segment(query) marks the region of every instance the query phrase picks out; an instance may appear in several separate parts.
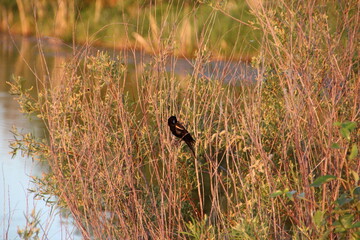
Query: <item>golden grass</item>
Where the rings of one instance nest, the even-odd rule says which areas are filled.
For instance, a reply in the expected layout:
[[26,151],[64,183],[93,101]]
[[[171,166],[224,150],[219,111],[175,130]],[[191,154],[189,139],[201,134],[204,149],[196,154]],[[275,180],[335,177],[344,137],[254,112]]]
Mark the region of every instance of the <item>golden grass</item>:
[[[358,51],[359,7],[355,0],[341,5],[343,12],[334,24],[328,21],[326,9],[307,3],[290,4],[283,0],[274,8],[260,7],[255,14],[264,33],[262,54],[252,62],[260,73],[258,81],[250,85],[226,85],[204,74],[204,67],[209,60],[207,39],[213,25],[206,26],[198,40],[200,48],[197,54],[192,75],[183,79],[177,78],[172,64],[168,70],[166,63],[177,61],[169,52],[176,43],[153,37],[161,49],[146,66],[135,65],[136,75],[129,79],[126,57],[114,61],[101,52],[94,56],[86,56],[81,65],[76,60],[68,65],[61,86],[53,87],[44,81],[37,105],[49,131],[49,141],[43,148],[52,170],[39,194],[51,193],[59,197],[59,205],[69,208],[84,237],[117,239],[126,236],[131,239],[285,239],[291,238],[312,239],[322,238],[335,239],[342,237],[355,239],[358,235],[359,208],[356,204],[360,165],[355,149],[359,140],[359,128],[354,127],[359,120],[359,98]],[[196,139],[196,159],[182,143],[175,142],[167,126],[167,117],[176,115]],[[318,187],[311,185],[317,177],[332,174],[331,181]],[[129,80],[137,87],[133,96],[125,87]],[[160,34],[162,30],[152,27],[152,35]],[[218,168],[219,163],[228,170],[223,171]],[[344,196],[351,200],[343,205]]]

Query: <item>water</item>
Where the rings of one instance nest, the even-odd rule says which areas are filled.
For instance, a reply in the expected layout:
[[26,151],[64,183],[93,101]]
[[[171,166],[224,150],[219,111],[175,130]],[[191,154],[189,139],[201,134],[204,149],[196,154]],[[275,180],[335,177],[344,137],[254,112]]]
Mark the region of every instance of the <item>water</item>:
[[[28,38],[17,38],[13,41],[8,35],[0,35],[0,157],[0,228],[0,239],[20,239],[17,232],[18,228],[24,229],[27,223],[26,216],[29,217],[33,209],[39,216],[39,225],[40,231],[39,235],[40,239],[81,239],[80,235],[73,224],[71,219],[63,216],[57,210],[47,206],[43,200],[34,200],[35,195],[27,190],[33,187],[31,180],[31,176],[41,176],[43,172],[48,171],[48,167],[25,156],[17,155],[13,158],[9,153],[11,150],[9,146],[9,141],[14,139],[13,135],[10,131],[15,125],[21,133],[26,133],[30,132],[38,137],[44,136],[44,128],[41,122],[36,119],[30,119],[24,115],[19,110],[19,106],[14,97],[9,94],[9,87],[5,82],[11,80],[12,75],[18,76],[19,75],[29,80],[29,84],[34,84],[34,76],[29,67],[36,69],[37,73],[41,75],[41,70],[37,66],[41,60],[36,47],[36,40]],[[51,56],[47,55],[47,60],[52,67],[52,71],[56,72],[56,66],[64,61],[64,56],[57,56],[56,52],[60,50],[63,54],[64,50],[53,48],[49,48],[49,53],[56,53]]]

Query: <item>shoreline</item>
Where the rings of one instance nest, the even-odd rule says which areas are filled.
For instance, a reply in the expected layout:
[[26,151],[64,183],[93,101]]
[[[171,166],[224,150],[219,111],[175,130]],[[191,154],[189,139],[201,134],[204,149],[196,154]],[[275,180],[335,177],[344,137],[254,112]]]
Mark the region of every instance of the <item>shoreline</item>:
[[[6,35],[27,38],[31,38],[35,40],[44,40],[51,44],[59,44],[68,46],[72,47],[73,43],[65,40],[59,37],[48,35],[44,35],[39,38],[34,35],[30,33],[26,34],[22,34],[21,31],[13,30],[10,32],[0,28],[0,35]],[[150,51],[143,47],[137,42],[128,45],[122,46],[118,45],[114,46],[110,46],[110,45],[103,41],[94,41],[88,46],[92,47],[116,50],[128,50],[141,51],[153,56],[160,51]],[[236,62],[251,63],[253,57],[256,57],[256,54],[252,55],[242,56],[243,57],[233,56],[231,57],[223,55],[215,55],[211,54],[210,61],[217,61]],[[170,54],[178,58],[194,60],[196,56],[191,56],[190,54],[178,53],[177,55],[174,51]],[[84,46],[89,43],[84,40],[78,40],[74,42],[76,46]]]

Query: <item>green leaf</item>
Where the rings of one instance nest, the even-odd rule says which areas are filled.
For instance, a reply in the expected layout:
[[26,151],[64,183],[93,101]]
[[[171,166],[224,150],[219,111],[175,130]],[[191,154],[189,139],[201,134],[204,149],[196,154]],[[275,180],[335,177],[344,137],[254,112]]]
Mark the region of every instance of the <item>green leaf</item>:
[[342,126],[341,122],[336,122],[335,121],[334,126],[341,127]]
[[293,195],[297,192],[293,190],[294,191],[290,191],[286,192],[286,196],[291,200],[293,201],[294,199]]
[[303,192],[299,194],[298,193],[297,198],[301,199],[305,199],[305,193]]
[[350,171],[354,178],[355,183],[357,183],[359,180],[359,174],[353,170]]
[[324,175],[326,176],[321,176],[316,179],[312,184],[309,185],[313,187],[318,187],[323,184],[335,179],[336,179],[336,176],[330,175]]
[[323,225],[324,223],[324,212],[322,211],[317,210],[314,215],[313,218],[313,220],[316,226],[319,227]]
[[359,198],[360,196],[360,187],[359,186],[355,188],[354,187],[353,193],[354,195],[358,195]]
[[337,143],[332,143],[331,146],[332,149],[340,149],[340,145]]
[[344,216],[340,217],[340,221],[343,227],[347,229],[351,228],[352,227],[352,223],[354,216],[353,214],[345,214]]
[[357,124],[356,122],[347,121],[341,124],[342,128],[345,128],[349,130],[350,131],[354,130],[355,129]]
[[343,205],[348,203],[352,201],[353,200],[352,198],[348,198],[347,194],[343,194],[335,201],[337,202],[339,206],[343,206]]
[[359,228],[360,226],[360,221],[355,223],[350,227],[353,228]]
[[270,193],[270,197],[276,197],[283,194],[284,193],[280,190],[278,190],[276,191],[271,194]]
[[335,221],[333,224],[334,227],[335,225],[335,233],[342,232],[346,231],[346,230],[342,225],[340,222],[341,221]]
[[340,131],[341,135],[348,140],[350,140],[350,131],[346,128],[341,128]]
[[357,157],[358,153],[358,149],[356,144],[353,144],[349,157],[349,160],[352,160]]
[[341,223],[338,221],[334,221],[332,225],[335,226],[341,226]]

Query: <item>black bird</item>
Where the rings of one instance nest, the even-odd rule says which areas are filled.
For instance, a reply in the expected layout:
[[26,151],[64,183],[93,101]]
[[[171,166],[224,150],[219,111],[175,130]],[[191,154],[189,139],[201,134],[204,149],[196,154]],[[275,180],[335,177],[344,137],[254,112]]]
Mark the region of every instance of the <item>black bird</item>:
[[176,117],[175,116],[171,116],[168,120],[168,124],[172,133],[177,137],[184,141],[189,147],[195,156],[195,152],[194,147],[195,141],[190,134],[180,122],[178,122]]

